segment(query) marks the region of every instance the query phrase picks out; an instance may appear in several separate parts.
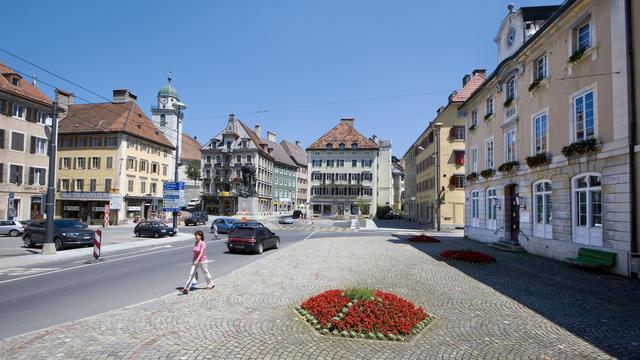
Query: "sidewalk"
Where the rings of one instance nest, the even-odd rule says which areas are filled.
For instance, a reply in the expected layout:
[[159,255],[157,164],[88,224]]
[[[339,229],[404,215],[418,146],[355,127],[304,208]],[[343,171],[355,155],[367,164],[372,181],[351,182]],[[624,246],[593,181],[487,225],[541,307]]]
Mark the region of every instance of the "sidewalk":
[[[523,253],[502,253],[481,244],[452,237],[442,237],[439,244],[409,244],[402,238],[372,235],[363,237],[312,238],[273,253],[216,281],[216,289],[195,291],[186,296],[172,294],[158,300],[65,324],[0,342],[0,359],[80,358],[87,359],[135,359],[168,358],[172,359],[231,358],[256,359],[423,359],[428,358],[453,359],[579,358],[583,359],[634,358],[640,351],[640,303],[640,282],[610,275],[599,275],[571,268],[559,262]],[[437,319],[407,343],[346,339],[319,335],[295,315],[293,306],[324,290],[350,286],[369,286],[391,291],[422,306]],[[498,259],[494,264],[445,263],[437,259],[436,253],[453,248],[472,248],[491,254]],[[167,284],[167,291],[171,291],[175,284]]]

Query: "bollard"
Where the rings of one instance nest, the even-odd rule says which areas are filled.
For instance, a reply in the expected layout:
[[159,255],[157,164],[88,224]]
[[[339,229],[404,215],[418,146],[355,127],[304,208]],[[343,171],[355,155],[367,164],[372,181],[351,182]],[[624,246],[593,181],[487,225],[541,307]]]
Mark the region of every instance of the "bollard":
[[99,229],[95,231],[95,233],[93,241],[94,246],[93,251],[93,255],[94,259],[98,260],[100,256],[101,252],[101,245],[102,231]]

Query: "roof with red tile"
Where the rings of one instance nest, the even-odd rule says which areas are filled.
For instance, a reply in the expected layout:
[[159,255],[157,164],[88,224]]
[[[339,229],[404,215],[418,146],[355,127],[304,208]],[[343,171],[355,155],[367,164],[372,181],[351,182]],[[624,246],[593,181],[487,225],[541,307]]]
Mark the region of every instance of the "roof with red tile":
[[182,136],[182,142],[180,150],[180,156],[181,160],[196,160],[201,161],[201,145],[196,139],[192,137],[183,131]]
[[[23,98],[41,103],[42,105],[51,106],[52,104],[52,100],[40,90],[24,79],[12,69],[0,62],[0,85],[0,91],[8,92]],[[11,74],[19,78],[18,85],[13,85],[10,79]]]
[[338,149],[340,143],[344,144],[346,149],[350,149],[353,143],[357,144],[358,149],[379,149],[378,145],[371,140],[360,133],[354,127],[343,122],[341,122],[332,129],[326,133],[308,147],[307,150],[327,150],[327,144],[332,144],[333,149]]
[[68,115],[63,118],[59,123],[59,132],[63,134],[86,133],[122,132],[174,149],[172,144],[155,126],[134,101],[122,103],[73,104],[69,106]]
[[453,102],[463,102],[477,90],[485,82],[486,78],[483,73],[475,73],[467,83],[452,99]]

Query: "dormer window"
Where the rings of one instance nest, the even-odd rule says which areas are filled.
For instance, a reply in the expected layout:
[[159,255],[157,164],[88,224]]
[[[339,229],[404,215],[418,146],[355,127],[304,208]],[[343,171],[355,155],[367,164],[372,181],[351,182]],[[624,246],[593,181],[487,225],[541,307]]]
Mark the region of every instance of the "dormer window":
[[340,143],[339,145],[339,149],[340,151],[344,151],[345,147],[345,144],[344,143]]
[[333,149],[333,145],[331,143],[327,143],[329,144],[326,144],[326,148],[327,150],[331,150]]
[[351,143],[351,149],[353,150],[357,150],[358,146],[358,145],[357,143],[353,143],[352,145]]
[[19,85],[19,78],[14,76],[12,78],[11,76],[11,81],[12,85],[17,86]]

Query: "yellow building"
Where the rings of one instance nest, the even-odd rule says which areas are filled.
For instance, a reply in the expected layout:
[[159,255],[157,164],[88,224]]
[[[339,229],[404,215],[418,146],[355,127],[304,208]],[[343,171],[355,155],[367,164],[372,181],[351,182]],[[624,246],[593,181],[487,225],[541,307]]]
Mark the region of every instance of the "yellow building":
[[173,179],[169,169],[174,157],[170,154],[174,147],[146,116],[136,103],[136,97],[127,90],[114,90],[113,101],[109,103],[73,105],[73,95],[58,94],[57,100],[60,106],[67,110],[68,115],[60,120],[57,160],[57,196],[56,217],[79,218],[87,222],[104,223],[104,205],[110,205],[109,218],[111,225],[129,220],[159,216],[162,208],[162,183]]
[[406,170],[415,173],[415,185],[411,182],[415,192],[415,210],[414,219],[428,228],[441,229],[464,228],[464,199],[465,117],[457,110],[463,101],[483,83],[485,78],[485,70],[474,70],[473,75],[466,75],[463,80],[463,86],[460,92],[454,92],[449,97],[447,105],[438,109],[436,116],[418,138],[411,147],[413,158],[411,162],[407,162],[407,166],[414,166],[414,169]]

